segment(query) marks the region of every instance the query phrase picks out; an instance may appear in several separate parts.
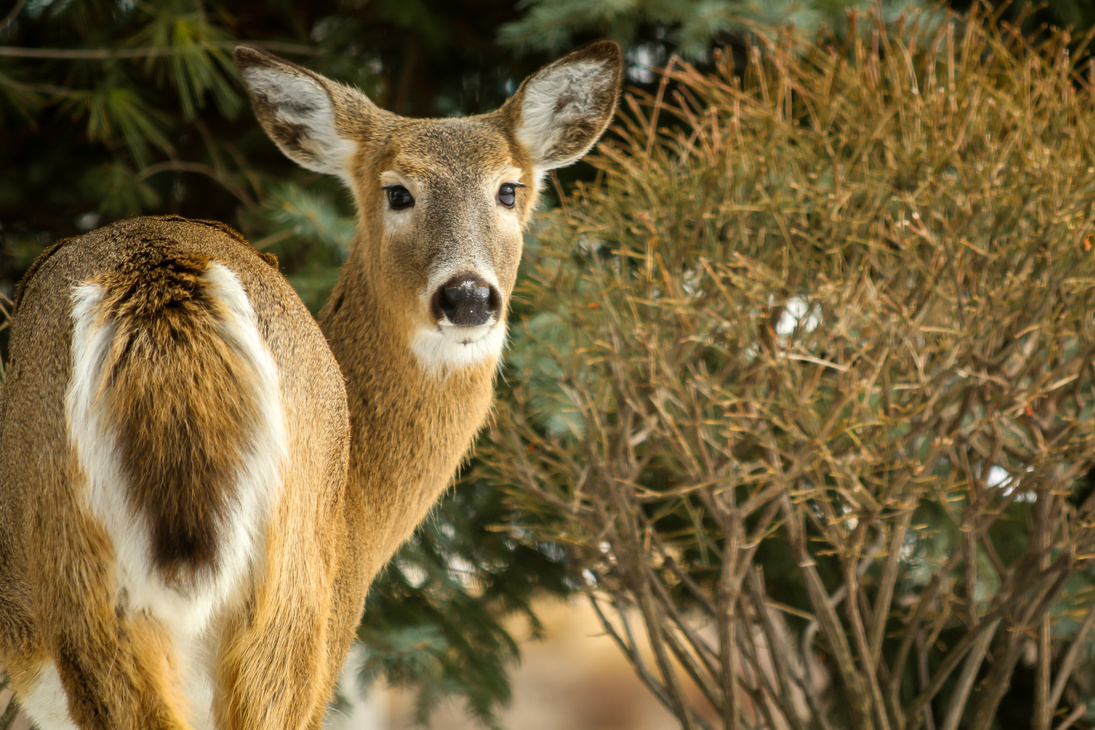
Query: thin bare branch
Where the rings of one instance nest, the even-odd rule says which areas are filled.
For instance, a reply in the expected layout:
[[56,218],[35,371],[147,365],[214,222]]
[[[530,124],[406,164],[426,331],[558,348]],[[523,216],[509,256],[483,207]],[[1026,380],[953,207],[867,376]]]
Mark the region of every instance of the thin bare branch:
[[1093,601],[1088,609],[1081,625],[1057,667],[1057,675],[1050,692],[1048,706],[1055,709],[1059,705],[1065,689],[1082,651],[1088,648],[1087,637],[1095,623],[1095,601]]
[[779,687],[782,706],[787,708],[796,725],[802,722],[798,717],[788,684],[793,683],[802,691],[812,715],[812,720],[824,730],[831,730],[826,715],[814,686],[804,674],[804,667],[807,660],[806,656],[791,657],[792,645],[786,640],[785,633],[777,628],[776,619],[773,615],[764,595],[763,582],[756,568],[750,568],[746,588],[750,596],[771,654]]
[[1087,712],[1087,706],[1084,704],[1080,704],[1061,721],[1053,730],[1068,730],[1078,720],[1085,716]]
[[[0,46],[0,57],[8,57],[65,60],[104,60],[143,59],[188,54],[193,52],[193,47],[169,47],[77,49],[30,48],[14,46]],[[289,54],[314,56],[325,55],[323,50],[297,44],[272,41],[240,41],[203,44],[204,49],[231,50],[241,43],[257,48]]]
[[16,0],[15,4],[3,20],[0,20],[0,33],[3,33],[15,20],[25,5],[26,0]]
[[794,524],[802,517],[794,513],[789,500],[785,496],[784,501],[785,516],[789,524],[795,525],[791,535],[791,546],[796,555],[808,596],[826,641],[832,651],[844,685],[849,693],[849,706],[857,726],[866,730],[874,727],[870,705],[869,692],[865,686],[863,677],[857,669],[842,625],[833,607],[832,602],[817,571],[814,559],[807,551],[802,526]]
[[723,696],[722,711],[723,727],[732,730],[740,730],[740,699],[737,693],[737,677],[739,673],[737,662],[737,641],[736,637],[738,618],[736,609],[737,597],[734,581],[738,558],[738,533],[739,523],[731,516],[721,562],[721,572],[716,591],[716,600],[719,612],[718,627],[718,640],[721,670],[719,676]]
[[1037,630],[1037,652],[1035,668],[1035,692],[1032,725],[1035,730],[1050,730],[1054,707],[1050,704],[1051,686],[1050,664],[1052,656],[1050,615],[1046,613],[1039,618]]
[[[650,674],[637,647],[632,640],[626,640],[621,636],[600,606],[594,593],[588,593],[587,596],[591,606],[606,633],[625,655],[639,678],[663,705],[670,709],[673,705],[662,684]],[[618,613],[622,620],[624,615]]]
[[972,649],[966,658],[957,680],[956,685],[949,699],[949,707],[942,726],[942,730],[957,730],[964,715],[965,707],[981,666],[1000,620],[996,618],[985,630],[975,642]]
[[909,507],[903,510],[891,532],[886,562],[871,618],[871,631],[869,643],[869,664],[877,670],[882,660],[882,647],[887,621],[891,614],[893,594],[897,579],[901,556],[904,549],[907,532],[913,515],[913,508]]
[[871,705],[880,730],[890,730],[889,713],[878,683],[878,671],[873,662],[863,621],[858,599],[861,594],[858,573],[859,561],[846,559],[842,562],[844,566],[845,586],[849,595],[844,604],[854,644],[862,663],[867,666],[867,671],[863,672],[864,681],[871,696]]

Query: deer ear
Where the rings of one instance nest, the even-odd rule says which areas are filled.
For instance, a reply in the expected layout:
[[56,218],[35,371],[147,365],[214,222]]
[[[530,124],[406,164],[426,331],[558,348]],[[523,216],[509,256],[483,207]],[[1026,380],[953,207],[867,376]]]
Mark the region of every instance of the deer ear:
[[571,164],[581,158],[597,141],[613,117],[622,81],[622,54],[616,42],[602,41],[570,54],[543,68],[528,78],[503,108],[510,117],[518,141],[526,148],[538,173]]
[[349,131],[366,120],[374,106],[363,94],[275,56],[242,45],[235,50],[235,60],[250,97],[257,118],[269,136],[288,157],[307,169],[340,177],[350,185],[349,163],[358,148]]

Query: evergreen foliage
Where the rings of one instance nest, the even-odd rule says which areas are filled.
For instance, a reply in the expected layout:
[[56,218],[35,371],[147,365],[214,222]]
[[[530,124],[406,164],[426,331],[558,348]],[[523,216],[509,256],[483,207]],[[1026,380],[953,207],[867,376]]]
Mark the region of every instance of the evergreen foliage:
[[380,671],[395,683],[418,687],[416,719],[424,723],[437,700],[447,694],[465,696],[468,710],[484,724],[492,724],[494,704],[510,699],[506,666],[519,658],[518,646],[498,622],[501,616],[524,615],[534,637],[540,635],[540,625],[530,603],[535,596],[564,596],[572,592],[564,552],[553,544],[520,541],[497,529],[510,512],[502,491],[487,482],[466,480],[397,556],[370,597],[366,617],[358,631],[367,648],[362,678],[368,680]]
[[750,0],[637,0],[630,2],[615,0],[526,0],[527,14],[501,28],[500,37],[502,42],[521,49],[539,49],[554,52],[570,47],[579,39],[587,37],[611,37],[630,49],[651,43],[660,48],[666,46],[685,58],[704,59],[712,48],[740,41],[754,32],[766,33],[786,25],[807,37],[825,28],[841,36],[846,32],[848,12],[880,8],[888,23],[904,16],[913,16],[934,5],[924,0],[769,0],[765,2]]

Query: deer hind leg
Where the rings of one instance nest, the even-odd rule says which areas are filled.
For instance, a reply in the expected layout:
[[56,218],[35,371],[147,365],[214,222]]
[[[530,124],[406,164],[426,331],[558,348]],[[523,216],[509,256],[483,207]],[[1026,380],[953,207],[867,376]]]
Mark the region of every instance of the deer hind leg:
[[220,658],[215,707],[216,726],[225,730],[301,730],[312,727],[311,720],[325,710],[328,694],[321,680],[327,660],[326,619],[321,605],[309,605],[316,596],[295,596],[305,601],[294,606],[279,600],[290,596],[283,595],[277,600],[261,597],[253,615],[237,616]]
[[219,662],[215,708],[217,727],[226,730],[303,730],[314,726],[312,719],[323,716],[331,690],[326,680],[330,663],[341,659],[332,655],[329,626],[331,611],[334,557],[331,545],[321,539],[314,527],[329,525],[334,516],[323,498],[317,500],[307,486],[287,481],[282,499],[273,512],[268,543],[267,562],[252,605],[235,613],[226,627]]
[[23,707],[41,730],[68,730],[72,728],[124,730],[182,730],[188,727],[182,719],[183,700],[176,691],[175,668],[169,639],[162,623],[148,616],[119,611],[112,546],[100,523],[80,508],[76,496],[83,485],[77,471],[63,488],[42,490],[50,508],[35,513],[34,534],[51,536],[36,554],[32,566],[37,574],[53,578],[37,582],[35,589],[35,619],[41,630],[41,650],[34,655],[15,657],[10,668],[15,690]]

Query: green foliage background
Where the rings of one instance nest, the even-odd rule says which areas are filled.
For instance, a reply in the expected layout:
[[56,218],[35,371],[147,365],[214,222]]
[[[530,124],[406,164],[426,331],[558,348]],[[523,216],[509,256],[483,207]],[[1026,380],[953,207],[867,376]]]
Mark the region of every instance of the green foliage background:
[[[172,213],[231,222],[259,248],[277,253],[283,270],[313,311],[322,304],[353,235],[349,198],[334,181],[291,167],[254,123],[230,61],[232,47],[251,42],[341,81],[357,85],[386,107],[405,114],[436,116],[482,111],[500,103],[526,75],[555,54],[599,37],[616,38],[627,48],[632,88],[651,90],[656,79],[649,67],[665,63],[674,51],[711,66],[713,47],[727,45],[740,54],[755,34],[789,23],[804,37],[827,27],[839,37],[847,31],[846,10],[874,5],[867,0],[774,0],[765,4],[732,0],[348,0],[342,1],[228,0],[14,0],[0,11],[0,294],[10,294],[21,273],[49,243],[119,218],[147,213]],[[422,718],[442,695],[461,695],[477,718],[492,723],[494,706],[508,697],[506,664],[517,657],[516,644],[499,622],[511,612],[525,613],[536,627],[530,603],[539,594],[567,595],[580,587],[570,552],[558,543],[521,540],[495,526],[514,522],[513,508],[498,487],[473,469],[398,557],[371,594],[361,635],[370,650],[365,669],[420,688]],[[561,374],[555,365],[515,346],[508,359],[549,428],[561,434],[574,426],[575,414],[551,386]],[[1061,1],[1026,18],[1029,32],[1038,33],[1042,22],[1093,22],[1087,4]],[[887,19],[923,5],[909,0],[881,3]],[[516,321],[551,303],[528,299],[516,305]],[[549,333],[561,323],[530,319],[528,325]],[[564,182],[591,175],[587,167],[564,173]]]

